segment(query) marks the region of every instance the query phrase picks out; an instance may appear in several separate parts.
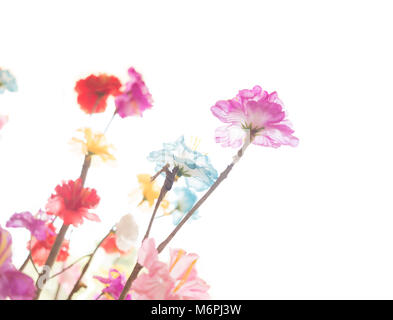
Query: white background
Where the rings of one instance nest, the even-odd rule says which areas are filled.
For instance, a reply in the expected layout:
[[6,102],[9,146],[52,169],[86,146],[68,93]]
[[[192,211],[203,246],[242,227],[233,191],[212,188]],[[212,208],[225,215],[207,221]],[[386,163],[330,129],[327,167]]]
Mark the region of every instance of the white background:
[[[223,171],[235,150],[225,149],[214,142],[214,129],[221,124],[210,112],[210,108],[217,100],[231,98],[240,90],[258,84],[268,91],[277,91],[284,102],[300,142],[298,148],[282,147],[275,150],[252,145],[227,179],[200,210],[201,219],[186,225],[170,245],[200,254],[197,271],[211,286],[211,296],[218,299],[393,298],[392,135],[392,97],[393,51],[391,33],[393,27],[391,1],[91,1],[0,1],[0,67],[11,70],[18,79],[19,92],[0,95],[0,113],[9,115],[10,121],[0,134],[0,222],[3,226],[12,212],[28,210],[34,212],[43,206],[56,185],[62,180],[78,177],[83,158],[68,145],[77,128],[86,125],[102,130],[114,109],[113,100],[109,100],[108,112],[94,117],[85,116],[76,104],[75,81],[92,73],[106,72],[126,81],[128,67],[133,66],[142,73],[155,101],[153,109],[146,112],[142,118],[115,119],[106,137],[116,146],[117,163],[110,165],[98,164],[90,170],[86,185],[96,188],[102,199],[96,213],[100,215],[103,223],[86,223],[72,233],[72,251],[75,256],[90,251],[110,226],[127,212],[133,213],[141,223],[141,234],[150,212],[137,211],[127,195],[137,187],[136,173],[154,173],[154,166],[146,160],[147,154],[184,133],[188,142],[196,135],[202,142],[198,150],[209,154],[218,171]],[[24,231],[13,229],[15,262],[18,266],[26,256],[25,244],[29,235]],[[152,228],[158,242],[171,228],[170,220],[159,222]],[[169,252],[164,252],[160,258],[167,261]]]

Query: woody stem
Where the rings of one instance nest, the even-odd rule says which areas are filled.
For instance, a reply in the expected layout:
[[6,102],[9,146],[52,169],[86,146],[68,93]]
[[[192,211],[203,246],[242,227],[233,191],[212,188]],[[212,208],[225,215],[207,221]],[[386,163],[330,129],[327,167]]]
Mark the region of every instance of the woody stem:
[[[181,228],[186,222],[193,214],[208,198],[219,185],[225,180],[235,164],[238,162],[243,155],[245,151],[252,141],[250,138],[236,154],[233,158],[232,162],[220,175],[215,182],[209,189],[193,207],[185,216],[181,221],[163,242],[159,245],[157,249],[158,253],[161,253],[166,246],[173,238]],[[143,267],[143,266],[138,263],[134,267],[133,271],[128,279],[126,284],[119,299],[119,300],[123,300],[130,289],[133,281],[135,280],[139,272]]]
[[[46,261],[42,271],[39,276],[36,283],[37,291],[35,299],[38,300],[42,290],[44,287],[50,274],[47,275],[48,272],[50,272],[56,259],[59,252],[65,236],[69,226],[63,223],[62,227],[57,235],[48,257]],[[81,182],[81,186],[83,187],[86,179],[87,173],[90,167],[91,161],[91,155],[87,154],[84,159],[84,161],[80,175]]]
[[191,217],[194,213],[208,198],[213,192],[227,177],[229,173],[237,162],[238,162],[243,155],[246,149],[252,141],[250,138],[244,145],[237,153],[233,158],[233,160],[231,164],[227,166],[227,167],[219,176],[215,182],[203,196],[199,200],[184,217],[181,221],[168,236],[157,248],[158,253],[161,253],[162,251],[173,238],[182,227]]
[[[172,187],[179,168],[175,167],[171,172],[168,168],[168,166],[165,166],[160,173],[164,170],[166,174],[166,178],[162,187],[158,198],[153,212],[146,232],[143,240],[148,239],[155,217],[157,211],[161,202],[164,198],[166,194]],[[138,262],[134,267],[131,274],[128,279],[118,300],[124,300],[126,297],[131,287],[132,282],[135,280],[138,274],[142,267]]]

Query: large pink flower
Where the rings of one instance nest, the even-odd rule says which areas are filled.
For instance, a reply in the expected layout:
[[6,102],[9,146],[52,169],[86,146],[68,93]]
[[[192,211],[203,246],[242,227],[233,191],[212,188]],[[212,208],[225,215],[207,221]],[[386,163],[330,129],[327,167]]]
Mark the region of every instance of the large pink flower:
[[187,254],[184,250],[178,249],[174,250],[170,250],[170,261],[169,266],[158,260],[158,253],[155,247],[154,239],[149,238],[144,241],[139,252],[138,262],[146,268],[149,272],[140,274],[131,287],[133,300],[190,300],[209,299],[208,291],[209,287],[204,281],[197,276],[195,265],[199,257],[195,254]]
[[263,90],[260,86],[256,86],[251,90],[241,90],[235,98],[228,100],[218,101],[211,109],[212,113],[223,122],[228,125],[216,129],[216,142],[221,144],[224,147],[232,147],[236,148],[242,146],[249,136],[253,144],[277,148],[282,145],[298,146],[298,138],[293,136],[294,131],[286,117],[283,105],[276,92],[270,93]]
[[148,109],[152,107],[152,98],[150,93],[141,76],[135,69],[131,67],[128,71],[129,77],[130,75],[130,80],[126,83],[124,92],[123,92],[115,98],[116,110],[120,117],[124,118],[128,116],[140,115],[141,116],[144,110]]

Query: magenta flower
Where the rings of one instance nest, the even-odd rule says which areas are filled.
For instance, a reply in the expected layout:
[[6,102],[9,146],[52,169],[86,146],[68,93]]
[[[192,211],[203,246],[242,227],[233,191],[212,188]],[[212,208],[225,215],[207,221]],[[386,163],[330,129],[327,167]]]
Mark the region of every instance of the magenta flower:
[[131,289],[134,300],[198,300],[209,299],[208,291],[209,287],[204,281],[197,276],[195,265],[199,257],[195,254],[187,254],[184,250],[178,249],[174,250],[170,250],[170,261],[169,265],[158,260],[158,253],[155,247],[154,239],[150,239],[144,240],[138,256],[138,262],[148,270],[148,273],[141,273],[133,283]]
[[135,69],[131,67],[128,71],[128,73],[131,79],[126,83],[124,92],[123,92],[115,98],[116,110],[120,117],[124,118],[130,116],[138,115],[142,116],[143,111],[152,107],[152,98],[150,93],[141,76]]
[[219,119],[228,125],[217,128],[215,136],[217,143],[221,143],[222,147],[232,147],[237,148],[243,145],[248,137],[253,144],[277,148],[282,145],[297,146],[299,140],[292,135],[294,131],[286,117],[282,102],[279,99],[276,92],[270,93],[263,90],[260,86],[256,86],[251,90],[241,90],[235,98],[223,101],[218,101],[211,109],[212,113]]
[[[118,300],[124,287],[126,280],[125,276],[117,270],[115,269],[110,269],[109,272],[109,277],[107,278],[96,276],[93,277],[106,285],[106,286],[102,291],[103,294],[108,294],[103,296],[112,300],[113,299]],[[131,296],[129,293],[126,297],[126,300],[131,300]]]
[[30,300],[34,298],[36,289],[33,281],[30,277],[19,271],[12,265],[12,254],[11,250],[12,240],[10,233],[4,229],[0,227],[0,300],[4,300],[8,298],[15,300]]
[[29,212],[24,212],[20,213],[14,213],[9,220],[6,225],[6,227],[10,228],[25,228],[29,230],[34,237],[41,241],[45,240],[47,236],[47,232],[54,235],[53,231],[50,230],[46,224],[46,221],[36,218]]

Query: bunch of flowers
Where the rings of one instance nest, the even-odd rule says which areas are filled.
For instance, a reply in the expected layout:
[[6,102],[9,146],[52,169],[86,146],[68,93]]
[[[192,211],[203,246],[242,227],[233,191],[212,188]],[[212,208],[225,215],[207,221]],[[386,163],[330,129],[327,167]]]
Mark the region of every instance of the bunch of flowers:
[[[82,225],[86,219],[98,223],[102,220],[94,211],[100,203],[100,192],[91,186],[85,186],[93,157],[104,162],[115,160],[112,145],[107,142],[105,133],[115,116],[122,118],[142,115],[153,106],[152,96],[141,75],[133,68],[128,68],[129,79],[123,84],[116,76],[104,74],[90,75],[76,82],[75,89],[77,95],[76,99],[82,111],[88,114],[105,113],[112,98],[115,110],[104,132],[87,127],[78,130],[79,135],[71,140],[80,147],[84,157],[80,174],[58,184],[40,211],[34,215],[28,211],[13,214],[6,224],[5,228],[25,228],[31,237],[27,244],[27,257],[19,270],[12,264],[11,235],[9,231],[0,226],[0,299],[39,299],[44,291],[57,299],[63,298],[70,300],[83,292],[98,300],[178,299],[209,299],[209,285],[199,277],[196,269],[199,256],[181,249],[171,249],[169,262],[160,261],[159,255],[183,226],[189,221],[200,218],[201,207],[227,176],[251,144],[276,148],[283,145],[296,146],[298,141],[288,120],[283,105],[276,92],[269,93],[258,86],[240,91],[234,98],[216,102],[211,108],[211,113],[225,124],[216,129],[214,140],[223,147],[238,148],[228,166],[219,174],[208,156],[187,145],[182,134],[175,142],[163,143],[162,148],[147,155],[147,159],[154,164],[154,171],[137,175],[139,199],[136,207],[144,206],[152,214],[142,238],[134,214],[126,214],[108,230],[98,243],[93,243],[91,253],[70,262],[70,231]],[[153,235],[153,225],[169,217],[175,226],[157,246]],[[98,253],[106,255],[110,265],[105,276],[98,275],[98,270],[92,270],[92,261]],[[0,69],[0,92],[16,90],[16,82],[10,73]],[[57,291],[52,293],[46,284],[50,281],[57,282]],[[6,117],[0,115],[0,130],[6,122]],[[120,268],[119,261],[124,261]],[[135,262],[131,256],[137,257]]]

